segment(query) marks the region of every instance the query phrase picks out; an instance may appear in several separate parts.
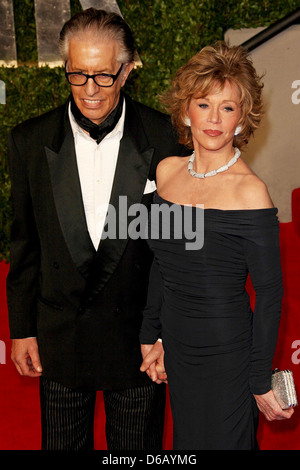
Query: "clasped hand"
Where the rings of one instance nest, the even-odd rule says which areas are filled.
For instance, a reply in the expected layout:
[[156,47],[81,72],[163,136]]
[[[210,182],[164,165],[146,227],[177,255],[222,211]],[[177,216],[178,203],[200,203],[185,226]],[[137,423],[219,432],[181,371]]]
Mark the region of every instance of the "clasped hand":
[[155,382],[159,384],[163,383],[167,383],[167,377],[164,366],[164,352],[162,344],[159,340],[154,344],[142,344],[141,349],[143,360],[143,362],[140,368],[141,372],[146,372],[153,382]]

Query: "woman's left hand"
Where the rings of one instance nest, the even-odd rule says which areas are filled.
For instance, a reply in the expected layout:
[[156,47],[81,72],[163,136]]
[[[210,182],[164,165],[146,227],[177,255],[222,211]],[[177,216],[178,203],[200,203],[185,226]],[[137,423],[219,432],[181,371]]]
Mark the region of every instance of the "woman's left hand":
[[260,411],[264,414],[265,418],[269,421],[288,419],[292,416],[294,412],[294,408],[285,409],[287,410],[282,410],[277,400],[276,399],[272,390],[271,390],[265,394],[261,395],[254,395],[257,405]]

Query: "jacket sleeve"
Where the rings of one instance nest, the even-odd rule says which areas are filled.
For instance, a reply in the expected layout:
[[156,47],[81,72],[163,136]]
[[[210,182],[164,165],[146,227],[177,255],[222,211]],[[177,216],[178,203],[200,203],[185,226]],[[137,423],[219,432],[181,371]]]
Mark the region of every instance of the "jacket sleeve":
[[8,147],[8,158],[11,181],[11,195],[13,214],[11,230],[10,263],[10,267],[7,279],[7,298],[10,332],[11,338],[20,338],[36,336],[36,300],[38,284],[38,279],[40,263],[40,248],[31,199],[26,166],[21,156],[23,147],[21,143],[17,147],[14,136],[14,130],[9,134]]
[[150,272],[148,291],[147,301],[146,306],[143,313],[143,320],[140,332],[140,344],[154,344],[161,336],[161,328],[160,313],[162,305],[163,299],[163,282],[162,278],[157,262],[154,257]]

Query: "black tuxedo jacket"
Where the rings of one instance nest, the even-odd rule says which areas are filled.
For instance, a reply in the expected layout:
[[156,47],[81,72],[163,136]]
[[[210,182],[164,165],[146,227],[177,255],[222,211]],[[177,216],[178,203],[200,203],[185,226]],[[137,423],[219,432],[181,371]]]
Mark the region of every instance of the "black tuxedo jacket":
[[[13,129],[9,137],[9,159],[12,187],[12,200],[14,213],[11,235],[11,253],[10,268],[7,280],[7,297],[11,337],[18,338],[37,336],[44,376],[57,381],[68,387],[80,389],[117,389],[137,386],[149,381],[147,375],[140,372],[141,357],[138,337],[146,298],[148,279],[152,256],[146,241],[142,239],[103,239],[96,252],[90,239],[85,218],[73,139],[66,104],[48,113],[25,122]],[[144,194],[147,178],[154,181],[157,163],[166,156],[183,154],[184,150],[176,142],[170,122],[167,116],[132,100],[126,96],[126,112],[124,134],[120,144],[119,154],[110,202],[118,212],[120,195],[127,197],[128,206],[138,203],[150,205],[153,194]]]

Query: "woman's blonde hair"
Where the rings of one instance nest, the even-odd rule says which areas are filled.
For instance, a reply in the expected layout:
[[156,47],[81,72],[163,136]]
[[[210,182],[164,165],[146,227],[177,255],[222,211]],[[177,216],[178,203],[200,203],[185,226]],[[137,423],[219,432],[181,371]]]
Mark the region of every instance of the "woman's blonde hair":
[[169,90],[162,96],[161,100],[170,114],[174,126],[177,131],[180,143],[190,148],[194,147],[190,127],[185,123],[186,113],[192,98],[206,97],[216,86],[222,89],[227,81],[236,86],[240,93],[241,116],[240,123],[242,127],[240,134],[234,137],[234,146],[240,148],[247,144],[249,138],[259,126],[263,113],[261,95],[263,85],[260,78],[257,74],[247,51],[241,46],[228,47],[224,42],[218,42],[214,45],[205,47],[195,55],[184,65],[177,72]]

